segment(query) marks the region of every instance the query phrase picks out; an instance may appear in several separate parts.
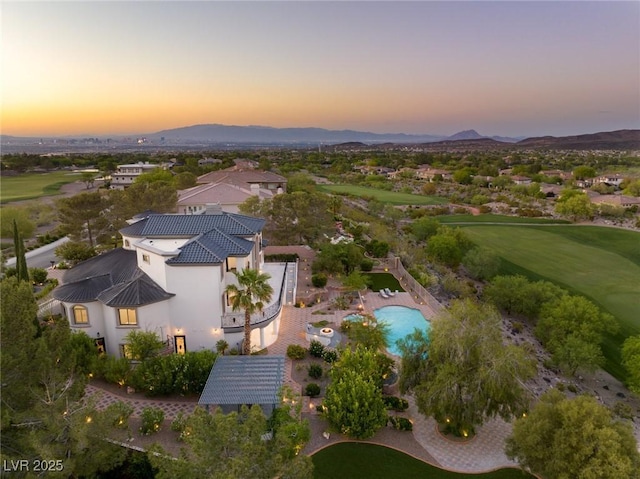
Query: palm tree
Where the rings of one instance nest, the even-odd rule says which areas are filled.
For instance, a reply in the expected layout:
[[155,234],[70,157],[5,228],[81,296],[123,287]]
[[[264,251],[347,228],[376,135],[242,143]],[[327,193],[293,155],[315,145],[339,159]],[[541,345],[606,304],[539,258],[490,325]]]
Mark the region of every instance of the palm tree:
[[247,268],[239,272],[235,272],[238,281],[238,285],[231,284],[226,286],[226,291],[229,297],[233,311],[244,310],[245,314],[244,331],[243,354],[248,355],[251,351],[251,344],[250,342],[251,330],[250,316],[257,311],[262,311],[264,303],[271,301],[273,289],[268,282],[270,275],[266,273],[261,273],[256,269]]

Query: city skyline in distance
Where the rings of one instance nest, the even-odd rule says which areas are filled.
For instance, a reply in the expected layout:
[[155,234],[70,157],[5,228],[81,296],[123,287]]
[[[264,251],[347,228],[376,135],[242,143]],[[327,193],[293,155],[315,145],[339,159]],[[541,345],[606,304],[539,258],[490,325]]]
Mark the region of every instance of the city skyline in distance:
[[109,135],[143,134],[195,124],[261,125],[277,128],[316,128],[446,136],[473,128],[485,136],[557,136],[640,128],[640,4],[634,2],[312,2],[290,3],[264,2],[160,2],[4,3],[2,19],[2,134],[20,136]]

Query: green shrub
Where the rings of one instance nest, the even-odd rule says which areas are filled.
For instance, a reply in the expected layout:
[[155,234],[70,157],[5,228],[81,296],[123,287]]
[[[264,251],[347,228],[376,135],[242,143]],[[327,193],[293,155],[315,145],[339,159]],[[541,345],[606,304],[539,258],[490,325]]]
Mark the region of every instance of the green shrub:
[[287,356],[291,359],[295,359],[300,360],[305,358],[307,353],[307,349],[302,346],[296,344],[292,344],[287,347],[287,353],[286,351]]
[[574,394],[578,392],[578,391],[577,387],[573,384],[572,383],[568,385],[567,388],[570,392],[574,393]]
[[162,409],[154,407],[146,407],[142,409],[141,420],[140,433],[144,435],[148,435],[153,433],[157,433],[161,428],[162,423],[164,420],[164,412]]
[[374,265],[374,261],[369,259],[365,259],[361,261],[360,266],[361,271],[366,272],[368,272],[372,271]]
[[126,429],[128,426],[128,420],[131,415],[134,411],[134,408],[130,405],[122,401],[118,401],[111,404],[105,409],[105,414],[109,421],[114,427],[119,428]]
[[314,357],[321,358],[322,358],[323,354],[325,350],[325,346],[323,344],[316,340],[312,340],[310,344],[309,351],[310,355]]
[[633,420],[633,409],[631,406],[620,401],[617,401],[612,409],[612,410],[615,415],[623,419]]
[[322,358],[325,362],[330,363],[334,363],[338,358],[338,353],[336,350],[330,349],[326,349],[326,347],[322,355]]
[[401,412],[406,410],[410,406],[406,399],[394,396],[383,396],[383,401],[387,409]]
[[46,270],[42,268],[29,268],[28,270],[29,276],[32,281],[33,282],[37,284],[44,284],[47,279],[48,274]]
[[322,288],[326,285],[328,280],[327,276],[323,273],[319,273],[312,275],[312,278],[311,278],[313,286],[317,288]]
[[394,429],[402,431],[412,431],[413,424],[406,418],[390,416],[389,419],[389,423]]
[[265,255],[265,262],[295,262],[299,259],[299,255],[296,253],[283,253],[279,254],[275,254]]
[[319,395],[321,390],[320,386],[318,384],[314,383],[308,383],[305,389],[305,395],[306,395],[310,397],[315,397]]
[[523,330],[523,324],[520,322],[514,321],[512,324],[513,331],[517,333],[521,333]]
[[565,390],[565,384],[560,382],[556,384],[556,389],[557,389],[562,392],[566,391]]
[[216,352],[221,355],[224,355],[227,350],[229,349],[229,345],[227,341],[223,339],[221,339],[216,342]]
[[318,379],[323,376],[321,375],[323,374],[323,370],[321,366],[317,364],[311,364],[308,368],[308,375],[314,379]]
[[188,416],[181,411],[172,422],[170,426],[170,429],[175,432],[179,433],[178,440],[182,441],[189,434],[188,429]]
[[144,392],[147,396],[152,396],[176,394],[200,394],[203,389],[217,355],[212,351],[205,350],[194,352],[188,352],[183,355],[174,354],[166,356],[160,356],[149,359],[141,363],[135,370],[131,379],[132,385],[137,389]]
[[106,381],[123,386],[129,383],[131,372],[131,366],[129,362],[126,358],[119,358],[112,356],[104,356],[99,364],[99,373],[103,376]]

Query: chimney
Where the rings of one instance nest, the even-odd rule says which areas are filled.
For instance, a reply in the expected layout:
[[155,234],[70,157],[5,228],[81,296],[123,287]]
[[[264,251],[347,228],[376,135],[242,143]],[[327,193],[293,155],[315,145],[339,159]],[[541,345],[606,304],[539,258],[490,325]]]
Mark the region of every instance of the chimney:
[[221,203],[207,203],[206,206],[205,214],[208,215],[221,215],[223,212],[222,208],[220,204]]

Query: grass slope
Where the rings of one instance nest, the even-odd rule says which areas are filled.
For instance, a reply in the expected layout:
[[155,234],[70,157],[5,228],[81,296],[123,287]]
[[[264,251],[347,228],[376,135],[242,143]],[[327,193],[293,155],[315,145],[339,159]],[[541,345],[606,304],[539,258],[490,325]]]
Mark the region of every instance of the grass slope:
[[17,175],[19,176],[2,177],[2,186],[0,190],[0,203],[4,204],[11,202],[32,199],[44,196],[54,195],[59,193],[60,189],[64,184],[71,183],[79,179],[80,175],[76,173],[62,172],[43,173],[41,174],[35,173]]
[[534,224],[569,224],[570,222],[566,220],[543,218],[534,218],[507,216],[503,215],[485,214],[476,215],[466,214],[461,215],[446,215],[435,217],[438,221],[444,224],[469,223],[485,223]]
[[525,479],[535,477],[516,469],[505,469],[483,474],[464,474],[447,471],[430,465],[401,452],[383,446],[361,443],[344,442],[323,449],[312,456],[314,467],[314,479],[352,479],[357,478],[378,479],[401,478],[454,479],[474,478],[479,479]]
[[603,346],[607,362],[605,368],[617,378],[624,380],[626,372],[620,364],[620,346],[629,335],[640,334],[640,234],[631,231],[591,226],[528,226],[476,225],[463,227],[475,243],[493,250],[505,260],[502,273],[523,274],[533,280],[546,279],[567,288],[572,292],[584,295],[615,316],[621,326],[619,334],[607,338]]
[[373,198],[382,203],[394,205],[435,205],[449,203],[446,199],[438,197],[401,193],[354,185],[326,185],[316,185],[316,188],[322,192],[334,194],[346,194],[361,197],[368,197]]

